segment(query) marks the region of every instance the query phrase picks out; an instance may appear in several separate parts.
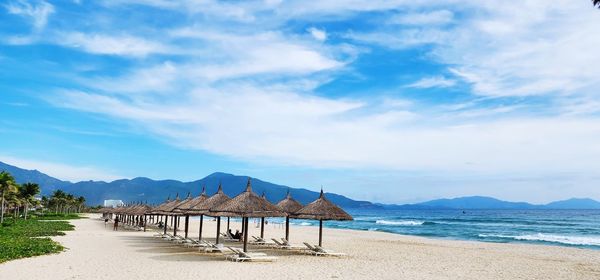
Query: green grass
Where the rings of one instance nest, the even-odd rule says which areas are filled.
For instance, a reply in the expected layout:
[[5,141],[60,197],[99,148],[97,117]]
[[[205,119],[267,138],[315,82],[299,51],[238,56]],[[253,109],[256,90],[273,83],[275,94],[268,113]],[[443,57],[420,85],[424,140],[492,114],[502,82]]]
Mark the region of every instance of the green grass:
[[41,219],[38,217],[31,219],[14,221],[9,219],[0,225],[0,263],[16,259],[42,255],[61,252],[65,248],[58,243],[47,237],[54,236],[65,235],[64,231],[69,231],[75,228],[67,221],[48,221],[46,220],[72,219],[75,217],[67,217],[61,218],[57,215],[52,217],[45,215]]
[[35,219],[42,220],[66,220],[77,219],[81,219],[82,217],[77,214],[73,213],[72,214],[52,213],[44,213],[43,215],[39,213],[34,213]]

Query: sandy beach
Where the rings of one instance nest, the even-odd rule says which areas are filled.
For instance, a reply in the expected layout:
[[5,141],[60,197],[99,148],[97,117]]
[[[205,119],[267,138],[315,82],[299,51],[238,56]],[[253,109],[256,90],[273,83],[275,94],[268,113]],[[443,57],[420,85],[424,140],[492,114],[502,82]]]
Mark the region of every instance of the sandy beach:
[[[260,251],[279,258],[274,263],[236,263],[224,260],[223,255],[202,253],[197,250],[152,237],[155,232],[123,231],[114,232],[93,214],[89,219],[73,220],[76,230],[54,239],[69,249],[58,254],[11,261],[0,265],[0,273],[3,279],[36,279],[42,276],[46,279],[590,279],[600,279],[600,251],[550,246],[513,244],[501,244],[430,239],[377,232],[331,229],[324,229],[324,247],[349,254],[345,257],[316,257],[280,250],[251,247],[253,251]],[[318,228],[307,226],[292,226],[290,237],[292,243],[300,244],[304,241],[316,244],[318,236]],[[278,225],[270,224],[265,228],[265,238],[282,237],[285,230]],[[204,236],[214,238],[216,223],[209,218],[205,223]],[[197,237],[198,223],[192,219],[190,226],[190,237]],[[251,225],[249,235],[259,235],[259,229]],[[240,228],[239,223],[232,223],[232,229]],[[232,244],[237,247],[242,247],[238,242]]]

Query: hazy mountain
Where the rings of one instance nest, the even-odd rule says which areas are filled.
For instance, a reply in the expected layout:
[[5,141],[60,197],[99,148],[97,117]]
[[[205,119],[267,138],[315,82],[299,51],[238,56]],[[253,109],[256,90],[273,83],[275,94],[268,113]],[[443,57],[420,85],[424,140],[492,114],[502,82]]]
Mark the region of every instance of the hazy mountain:
[[573,198],[571,199],[553,202],[543,206],[546,208],[553,209],[600,209],[600,202],[587,198]]
[[[217,189],[219,182],[223,184],[224,192],[230,196],[235,196],[244,190],[248,177],[218,172],[196,181],[190,182],[183,182],[175,180],[154,180],[142,177],[131,179],[123,179],[110,182],[94,181],[85,181],[74,183],[57,179],[35,170],[26,170],[0,162],[0,171],[5,170],[13,174],[18,183],[32,182],[40,184],[43,194],[47,195],[58,188],[79,196],[84,196],[90,205],[100,204],[106,199],[120,199],[127,202],[134,201],[144,201],[155,204],[162,202],[169,196],[174,197],[177,193],[181,197],[185,197],[188,192],[193,196],[197,196],[201,190],[202,186],[206,186],[207,194],[212,195]],[[600,209],[600,202],[586,198],[572,199],[554,202],[544,205],[536,205],[524,202],[508,202],[489,197],[476,196],[447,199],[438,199],[415,204],[395,205],[374,204],[367,201],[358,201],[333,193],[326,193],[327,197],[335,203],[345,208],[374,208],[401,209]],[[253,190],[259,194],[265,193],[268,200],[275,202],[281,200],[289,189],[293,197],[305,205],[317,198],[320,193],[300,188],[291,188],[252,178]]]
[[524,202],[509,202],[489,197],[477,196],[473,196],[469,197],[462,197],[450,199],[439,199],[415,204],[395,205],[383,206],[390,209],[600,209],[600,202],[590,199],[572,199],[554,202],[543,205],[537,205]]
[[[185,197],[189,192],[192,196],[196,196],[201,192],[202,186],[206,186],[206,191],[209,196],[215,193],[220,182],[223,186],[224,192],[232,197],[240,193],[245,189],[248,177],[218,172],[196,181],[190,182],[183,182],[175,180],[154,180],[142,177],[131,179],[123,179],[110,182],[94,181],[85,181],[74,183],[59,180],[35,170],[26,170],[0,162],[0,170],[5,170],[12,173],[18,183],[32,182],[37,183],[41,186],[42,194],[47,195],[58,188],[78,196],[84,196],[90,205],[102,204],[104,199],[120,199],[127,202],[134,201],[144,201],[155,204],[162,203],[168,196],[175,197],[178,193],[180,197]],[[318,192],[297,188],[291,188],[252,178],[253,191],[259,194],[265,192],[266,198],[272,202],[276,202],[283,199],[289,189],[293,197],[301,203],[306,204],[318,198]],[[327,198],[333,202],[345,208],[380,208],[370,202],[353,200],[344,196],[332,193],[326,193]]]

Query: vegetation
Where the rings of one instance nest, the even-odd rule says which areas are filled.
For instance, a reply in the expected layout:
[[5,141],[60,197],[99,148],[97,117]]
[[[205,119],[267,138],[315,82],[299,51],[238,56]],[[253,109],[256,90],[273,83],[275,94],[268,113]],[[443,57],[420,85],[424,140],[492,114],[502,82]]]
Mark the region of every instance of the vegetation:
[[57,190],[49,197],[43,196],[40,201],[34,197],[40,193],[40,188],[38,184],[32,183],[26,183],[21,185],[17,184],[13,176],[9,172],[2,171],[0,174],[0,205],[1,203],[0,223],[4,223],[6,213],[12,211],[13,219],[23,218],[27,220],[30,208],[37,208],[41,206],[42,210],[47,209],[52,210],[56,213],[62,213],[66,214],[80,212],[85,208],[85,198],[81,196],[77,197],[61,190]]
[[[85,206],[85,198],[72,195],[60,190],[55,191],[50,197],[43,197],[39,200],[35,198],[41,191],[38,184],[32,183],[18,184],[10,173],[3,171],[0,174],[0,202],[1,206],[0,219],[0,263],[10,260],[59,252],[65,247],[47,237],[52,236],[65,235],[64,231],[69,231],[75,228],[65,220],[81,218],[76,213],[81,212]],[[13,219],[5,219],[10,215]]]
[[593,4],[595,7],[599,7],[600,9],[600,0],[592,0]]
[[47,215],[31,215],[30,219],[26,219],[10,220],[0,224],[0,254],[0,263],[15,259],[41,255],[60,252],[65,248],[59,244],[47,237],[54,236],[65,235],[64,231],[69,231],[75,228],[66,221],[39,221],[41,220],[71,218],[77,215],[71,214],[67,215],[61,214],[51,214]]

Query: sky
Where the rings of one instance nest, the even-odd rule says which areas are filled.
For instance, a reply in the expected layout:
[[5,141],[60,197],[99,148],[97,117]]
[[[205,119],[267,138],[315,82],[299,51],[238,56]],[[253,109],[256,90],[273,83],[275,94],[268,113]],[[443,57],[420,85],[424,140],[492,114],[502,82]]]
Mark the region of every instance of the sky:
[[143,177],[192,181],[217,171],[253,177],[285,185],[339,193],[353,198],[385,203],[404,203],[444,197],[484,195],[510,200],[539,203],[574,197],[600,198],[600,51],[600,12],[587,0],[526,0],[503,3],[475,0],[386,0],[310,1],[110,0],[7,0],[0,3],[0,161],[30,169],[37,169],[57,178],[73,181]]

